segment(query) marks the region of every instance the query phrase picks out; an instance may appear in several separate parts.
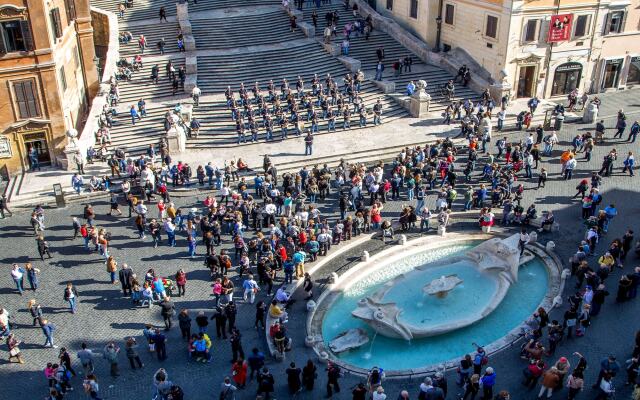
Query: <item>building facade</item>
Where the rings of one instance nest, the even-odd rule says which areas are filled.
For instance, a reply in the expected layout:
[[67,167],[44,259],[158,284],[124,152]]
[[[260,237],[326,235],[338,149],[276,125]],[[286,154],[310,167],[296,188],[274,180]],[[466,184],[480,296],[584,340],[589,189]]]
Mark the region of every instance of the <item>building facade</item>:
[[460,48],[489,73],[494,81],[506,89],[512,98],[530,97],[551,98],[565,97],[573,90],[592,93],[614,90],[620,90],[640,84],[640,0],[376,0],[376,9],[381,13],[394,19],[421,39],[445,52]]
[[88,0],[9,0],[9,3],[0,4],[0,109],[0,166],[4,177],[28,170],[31,163],[28,153],[32,152],[42,166],[59,164],[64,155],[63,150],[67,143],[66,132],[72,128],[80,130],[92,99],[99,90],[89,4]]

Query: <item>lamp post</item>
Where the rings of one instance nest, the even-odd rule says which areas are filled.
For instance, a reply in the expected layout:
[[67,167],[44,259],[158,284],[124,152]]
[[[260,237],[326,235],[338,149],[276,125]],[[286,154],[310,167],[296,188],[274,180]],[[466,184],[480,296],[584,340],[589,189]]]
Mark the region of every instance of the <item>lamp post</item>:
[[93,61],[96,67],[98,76],[98,79],[100,82],[102,73],[100,65],[100,58],[96,56],[94,56]]
[[440,46],[441,48],[441,35],[442,23],[442,19],[439,15],[436,19],[437,28],[436,39],[436,43],[434,48],[433,51],[437,53],[441,51]]

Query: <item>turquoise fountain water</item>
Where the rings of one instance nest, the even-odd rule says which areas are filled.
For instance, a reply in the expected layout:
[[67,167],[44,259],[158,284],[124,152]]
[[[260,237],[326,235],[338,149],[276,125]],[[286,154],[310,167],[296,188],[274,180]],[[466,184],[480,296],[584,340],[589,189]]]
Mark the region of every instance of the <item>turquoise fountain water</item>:
[[[522,322],[538,307],[546,293],[548,280],[546,266],[537,258],[521,266],[519,270],[517,283],[513,284],[501,304],[489,315],[473,325],[437,336],[415,339],[408,341],[376,335],[369,325],[351,315],[351,311],[357,307],[358,300],[371,294],[398,275],[412,271],[417,266],[434,263],[448,257],[459,255],[474,246],[474,244],[447,246],[409,257],[366,276],[350,287],[331,305],[324,318],[322,326],[323,337],[327,343],[340,333],[352,328],[363,328],[373,340],[363,347],[335,355],[339,359],[356,366],[367,369],[374,365],[393,370],[417,368],[446,361],[473,351],[471,343],[488,344],[502,337]],[[396,302],[403,311],[400,319],[413,325],[429,326],[460,315],[472,315],[483,309],[497,288],[497,281],[474,268],[469,262],[463,261],[448,265],[435,265],[425,270],[420,279],[413,279],[391,289],[385,296],[385,301]],[[454,273],[464,281],[452,290],[444,299],[424,294],[421,288],[431,280]]]

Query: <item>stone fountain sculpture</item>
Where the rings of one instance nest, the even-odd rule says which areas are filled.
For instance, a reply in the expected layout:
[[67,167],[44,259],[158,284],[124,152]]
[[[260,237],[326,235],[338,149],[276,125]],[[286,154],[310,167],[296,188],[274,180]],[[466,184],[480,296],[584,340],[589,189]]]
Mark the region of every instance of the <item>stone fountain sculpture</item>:
[[[403,284],[407,279],[416,279],[415,274],[419,274],[430,266],[417,267],[409,273],[400,275],[388,282],[370,296],[359,300],[357,308],[352,311],[353,316],[362,320],[372,327],[375,331],[384,336],[409,340],[415,338],[433,336],[459,329],[472,324],[487,316],[499,305],[506,295],[510,286],[517,281],[518,271],[519,266],[531,260],[534,256],[527,251],[522,258],[518,247],[519,233],[505,239],[492,238],[469,250],[462,257],[446,260],[447,265],[460,261],[470,261],[477,269],[493,276],[498,284],[497,290],[485,308],[479,313],[467,316],[462,316],[428,327],[415,326],[401,320],[403,310],[398,307],[396,303],[384,301],[384,297],[394,286]],[[443,298],[463,282],[456,275],[449,275],[435,280],[426,285],[423,289],[425,293]]]
[[454,274],[453,275],[443,276],[430,282],[430,283],[423,288],[423,291],[429,295],[435,296],[439,298],[443,298],[447,296],[447,294],[463,281]]

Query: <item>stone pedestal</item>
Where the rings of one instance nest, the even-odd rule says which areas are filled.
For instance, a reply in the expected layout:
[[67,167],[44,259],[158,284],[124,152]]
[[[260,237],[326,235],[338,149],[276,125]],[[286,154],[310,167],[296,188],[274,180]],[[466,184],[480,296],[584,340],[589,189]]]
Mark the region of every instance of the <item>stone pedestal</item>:
[[410,97],[410,103],[409,112],[412,117],[423,118],[427,116],[429,111],[430,106],[431,96],[423,89],[419,89]]
[[185,59],[185,68],[186,72],[188,75],[197,74],[197,57],[195,56],[187,56]]
[[185,35],[184,38],[184,44],[186,51],[194,51],[196,50],[196,46],[194,37],[191,35]]
[[512,85],[506,81],[501,83],[496,83],[489,86],[489,91],[496,104],[499,105],[503,96],[510,97],[512,89]]
[[197,84],[197,74],[192,74],[194,75],[188,75],[185,81],[184,88],[185,93],[186,93],[190,94]]
[[341,53],[340,45],[339,44],[331,43],[326,43],[324,44],[323,44],[325,51],[327,51],[330,55],[335,56],[339,56]]
[[186,147],[186,135],[183,129],[179,126],[175,126],[170,129],[166,134],[166,138],[168,147],[170,154],[175,154],[180,153],[185,151]]
[[189,19],[188,8],[188,3],[186,2],[178,2],[180,3],[176,3],[177,15],[177,19],[178,21],[187,20]]
[[357,71],[361,70],[362,66],[361,62],[359,60],[346,56],[339,56],[338,58],[348,70],[355,74]]
[[310,38],[314,38],[315,36],[315,28],[312,24],[305,22],[298,22],[297,25],[300,29],[305,35],[306,37]]
[[181,113],[181,117],[185,124],[189,124],[191,122],[193,115],[193,105],[191,104],[182,104]]
[[180,28],[184,36],[185,35],[192,35],[192,26],[189,20],[180,20],[179,23]]
[[598,117],[598,109],[596,105],[592,103],[591,103],[584,107],[583,117],[582,118],[582,122],[585,123],[591,124],[595,123]]
[[361,258],[362,261],[365,262],[369,261],[370,257],[370,255],[368,251],[363,251],[363,254]]
[[395,82],[391,81],[384,80],[380,81],[373,80],[370,82],[373,82],[382,92],[386,94],[391,93],[395,93]]
[[401,235],[400,238],[400,244],[404,246],[405,245],[407,244],[407,239],[406,235]]
[[60,168],[67,171],[72,171],[76,170],[76,165],[73,159],[79,148],[67,146],[64,150],[65,157],[59,157],[58,161]]

